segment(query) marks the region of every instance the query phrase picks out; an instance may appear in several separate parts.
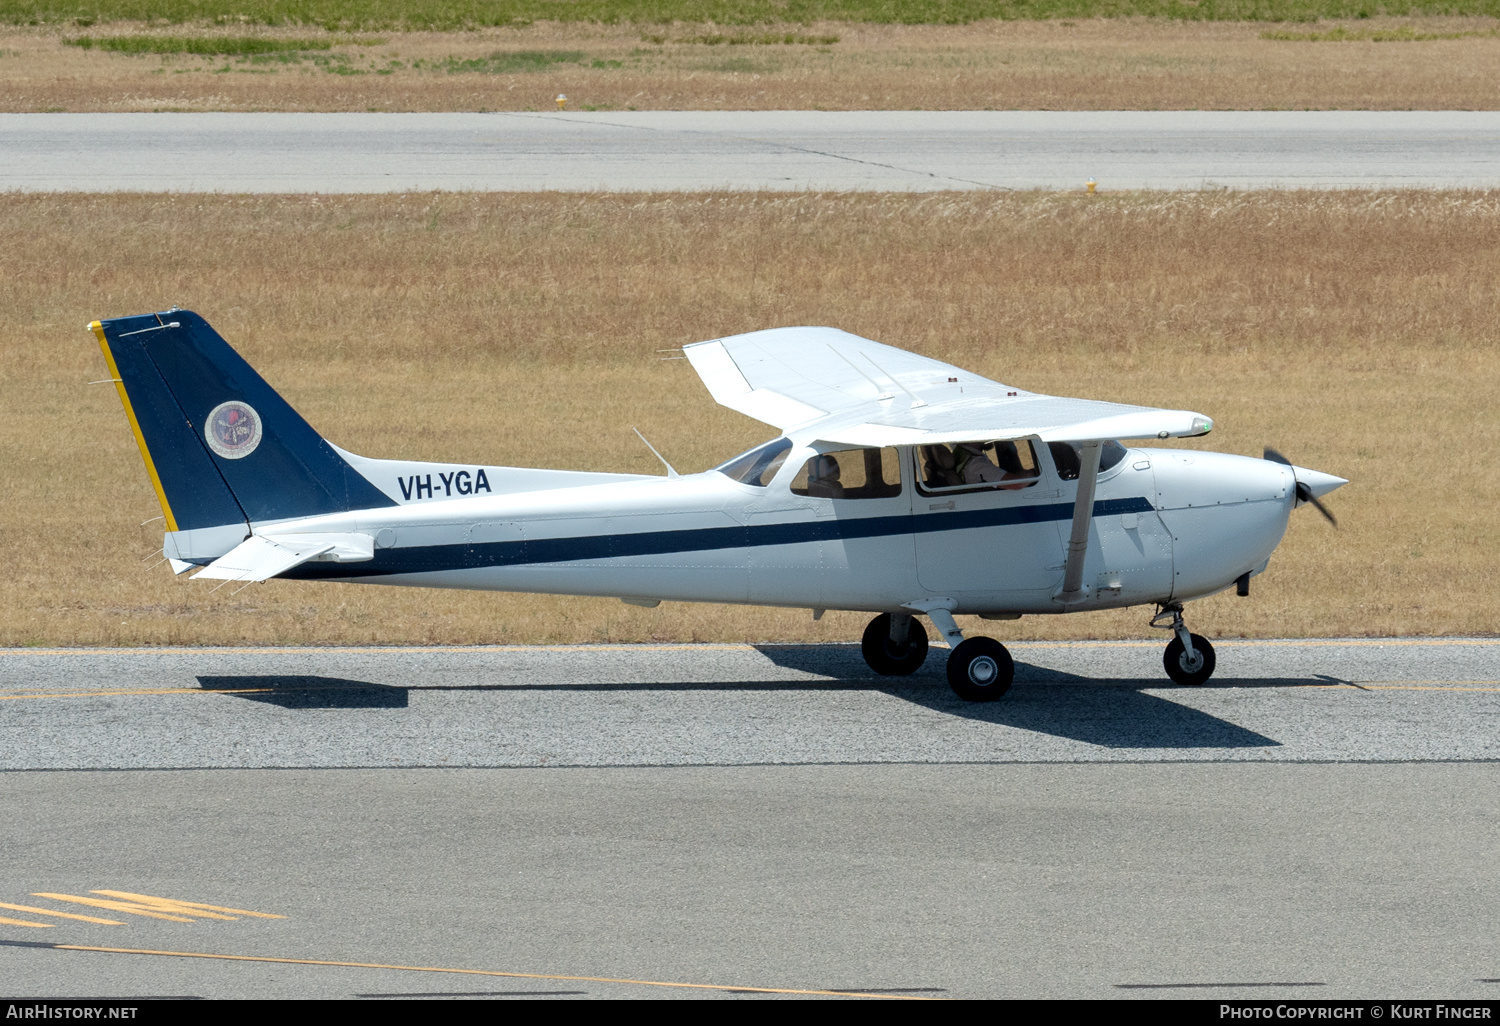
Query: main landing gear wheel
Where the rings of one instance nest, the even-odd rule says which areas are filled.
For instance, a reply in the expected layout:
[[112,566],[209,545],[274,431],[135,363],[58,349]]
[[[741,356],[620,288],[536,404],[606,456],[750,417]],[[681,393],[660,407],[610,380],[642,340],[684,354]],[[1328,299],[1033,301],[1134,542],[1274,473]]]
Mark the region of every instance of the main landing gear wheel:
[[962,641],[949,655],[946,670],[949,683],[956,694],[965,700],[978,702],[998,699],[1010,689],[1014,675],[1014,662],[1004,646],[995,640],[984,637],[974,637]]
[[912,616],[904,617],[906,624],[905,631],[897,630],[893,639],[892,614],[886,613],[875,617],[865,629],[862,640],[862,653],[867,663],[874,672],[886,676],[901,676],[913,674],[924,664],[928,651],[928,638],[924,626]]
[[1190,659],[1181,638],[1174,637],[1164,651],[1164,665],[1167,675],[1179,685],[1192,686],[1201,686],[1209,680],[1215,669],[1215,653],[1208,640],[1196,634],[1190,634],[1195,658]]

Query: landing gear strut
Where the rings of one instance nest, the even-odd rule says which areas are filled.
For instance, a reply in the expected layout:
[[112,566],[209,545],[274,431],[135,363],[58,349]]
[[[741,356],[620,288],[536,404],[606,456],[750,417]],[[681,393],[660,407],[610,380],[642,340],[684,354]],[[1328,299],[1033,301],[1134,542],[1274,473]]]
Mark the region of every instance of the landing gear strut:
[[1162,606],[1150,622],[1152,627],[1173,631],[1175,636],[1165,649],[1163,660],[1166,673],[1177,684],[1188,686],[1201,686],[1211,678],[1215,668],[1215,652],[1206,638],[1189,632],[1184,622],[1182,604],[1174,602]]
[[1014,662],[1003,645],[993,639],[982,637],[965,639],[947,604],[934,602],[912,607],[922,609],[948,642],[950,653],[946,666],[947,679],[955,693],[966,701],[992,701],[1001,697],[1009,690],[1014,676]]
[[[926,613],[947,641],[951,649],[946,666],[946,674],[951,687],[958,696],[968,701],[990,701],[1000,698],[1009,690],[1014,676],[1014,662],[1003,644],[986,637],[964,638],[948,607],[935,605],[910,607]],[[867,663],[876,673],[887,676],[910,675],[922,666],[928,651],[927,631],[914,615],[885,613],[875,617],[866,628],[862,640],[862,652]]]

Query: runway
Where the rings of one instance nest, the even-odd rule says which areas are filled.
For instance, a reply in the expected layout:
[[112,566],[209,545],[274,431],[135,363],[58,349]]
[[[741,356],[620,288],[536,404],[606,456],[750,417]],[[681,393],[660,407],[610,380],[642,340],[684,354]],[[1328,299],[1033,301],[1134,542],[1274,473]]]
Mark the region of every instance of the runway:
[[394,114],[226,113],[0,114],[0,190],[367,193],[416,190],[539,191],[817,190],[884,191],[1079,189],[1092,177],[1102,189],[1493,188],[1500,184],[1500,113],[1455,111],[1119,112],[620,112]]
[[942,651],[912,680],[873,678],[852,646],[728,645],[438,649],[6,650],[0,653],[0,895],[0,979],[11,994],[309,997],[768,997],[816,994],[889,998],[1179,996],[1279,1002],[1304,998],[1494,998],[1500,971],[1500,870],[1492,857],[1499,796],[1500,642],[1489,638],[1219,642],[1219,676],[1205,689],[1176,688],[1161,677],[1157,643],[1015,644],[1019,683],[1000,703],[960,704],[941,678]]

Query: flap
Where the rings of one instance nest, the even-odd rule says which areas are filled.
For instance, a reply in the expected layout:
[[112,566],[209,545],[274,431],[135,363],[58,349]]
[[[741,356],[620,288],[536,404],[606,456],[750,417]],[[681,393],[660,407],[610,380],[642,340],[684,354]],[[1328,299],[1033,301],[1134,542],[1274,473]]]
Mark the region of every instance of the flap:
[[[1039,438],[1043,442],[1082,442],[1113,439],[1180,438],[1206,434],[1213,427],[1211,420],[1193,412],[1124,407],[1128,412],[1087,419],[1047,418],[1044,408],[1033,408],[1018,416],[995,415],[987,416],[971,408],[926,428],[869,422],[846,425],[831,424],[817,435],[819,441],[865,447]],[[1105,408],[1123,409],[1115,405],[1078,400],[1053,400]]]

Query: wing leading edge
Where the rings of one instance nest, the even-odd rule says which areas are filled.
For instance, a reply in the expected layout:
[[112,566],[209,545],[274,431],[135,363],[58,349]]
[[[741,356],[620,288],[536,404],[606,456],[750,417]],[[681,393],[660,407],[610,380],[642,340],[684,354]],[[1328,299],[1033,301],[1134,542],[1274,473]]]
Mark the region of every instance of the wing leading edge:
[[1030,437],[1051,441],[1185,437],[1208,434],[1212,420],[1198,413],[1037,394],[995,382],[959,368],[828,327],[794,327],[761,331],[685,346],[683,351],[717,402],[784,431],[811,431],[819,440],[864,446],[877,446]]

